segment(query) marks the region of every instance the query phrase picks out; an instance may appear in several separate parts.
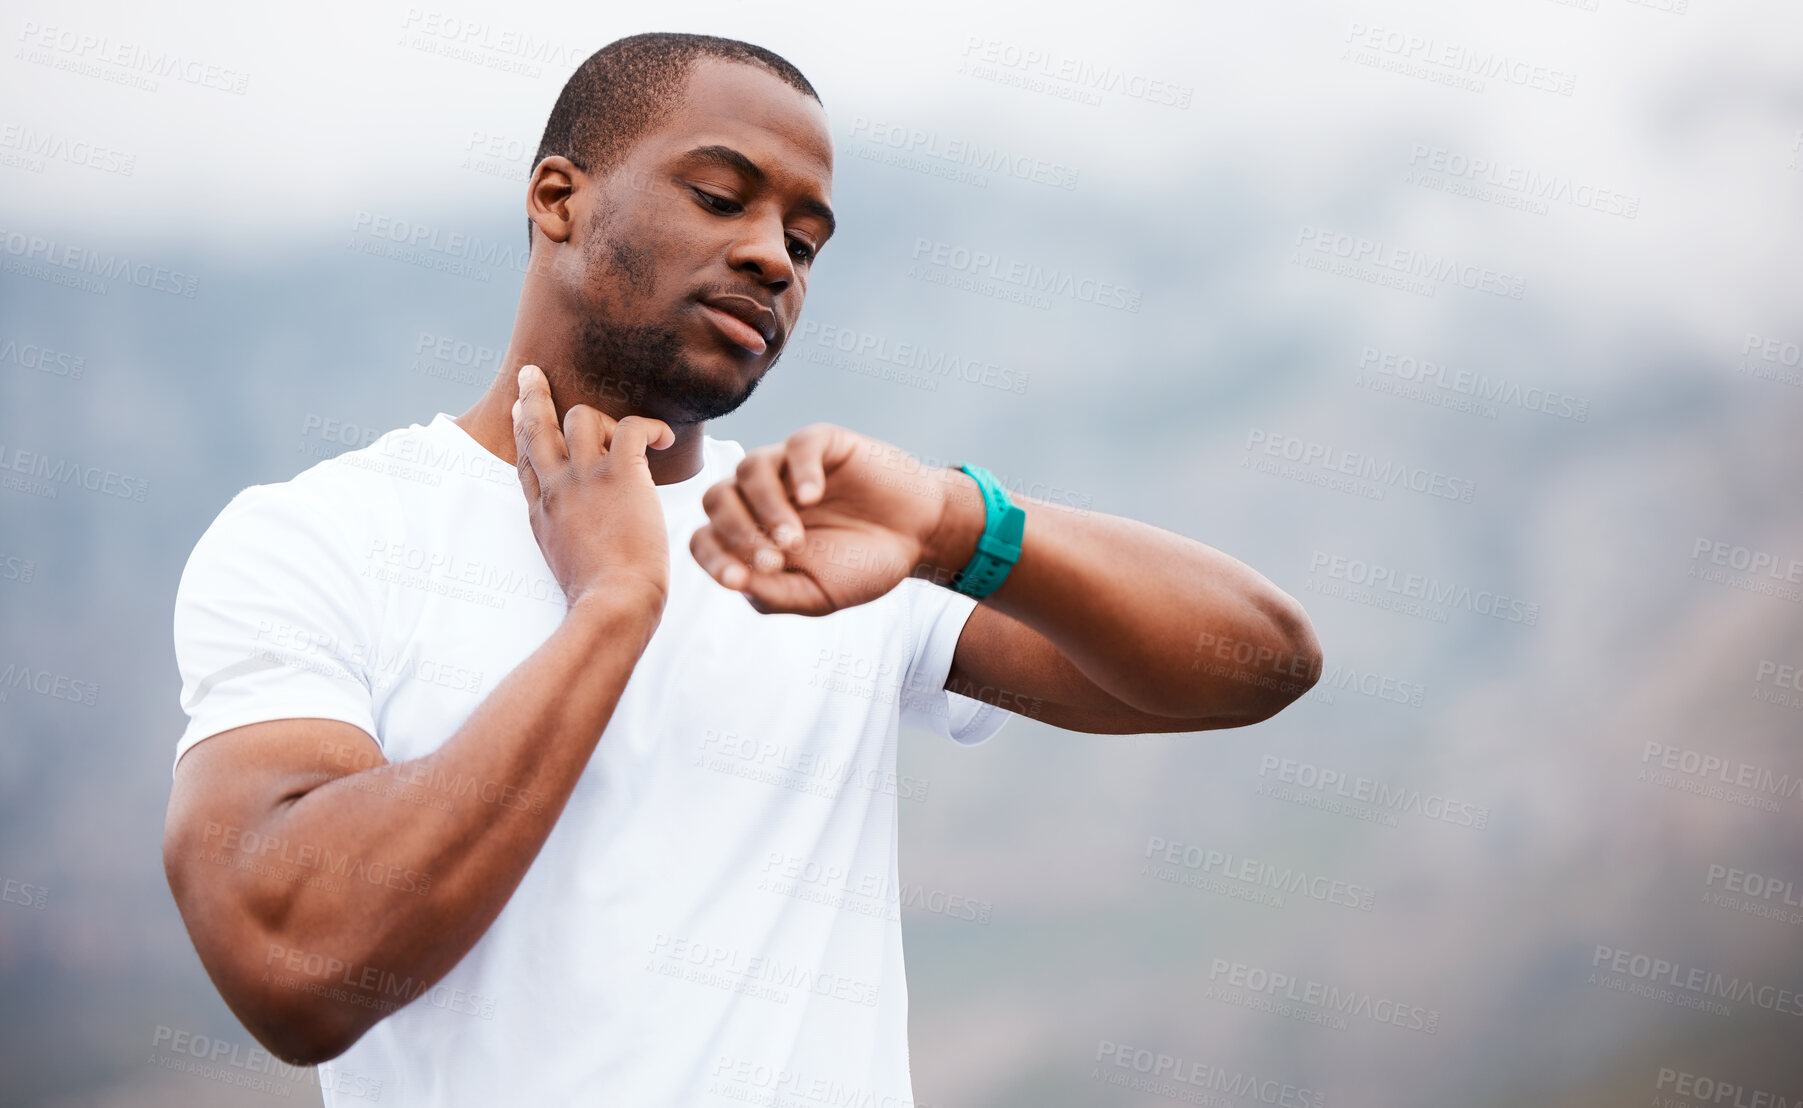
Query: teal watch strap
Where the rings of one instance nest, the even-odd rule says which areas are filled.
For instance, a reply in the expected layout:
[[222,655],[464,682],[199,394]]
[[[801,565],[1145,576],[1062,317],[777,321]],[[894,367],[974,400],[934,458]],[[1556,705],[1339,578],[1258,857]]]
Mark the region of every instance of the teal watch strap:
[[984,498],[986,513],[985,530],[978,540],[975,553],[963,570],[953,578],[952,589],[977,598],[985,597],[999,587],[1019,558],[1025,518],[1025,510],[1014,504],[1006,491],[988,470],[980,466],[965,464],[959,468],[978,483]]

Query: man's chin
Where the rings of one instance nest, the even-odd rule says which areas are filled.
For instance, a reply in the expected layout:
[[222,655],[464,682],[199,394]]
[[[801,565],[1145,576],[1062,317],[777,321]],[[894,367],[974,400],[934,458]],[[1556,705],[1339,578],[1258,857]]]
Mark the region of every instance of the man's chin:
[[736,410],[748,400],[762,378],[766,368],[756,362],[739,358],[716,348],[679,359],[653,375],[644,392],[644,402],[638,409],[668,422],[691,423],[720,418]]
[[675,424],[688,424],[724,416],[742,406],[774,359],[752,358],[720,341],[717,335],[686,332],[678,320],[668,325],[620,324],[595,316],[585,320],[577,336],[578,363],[584,366],[582,391],[588,401],[612,412],[624,408]]

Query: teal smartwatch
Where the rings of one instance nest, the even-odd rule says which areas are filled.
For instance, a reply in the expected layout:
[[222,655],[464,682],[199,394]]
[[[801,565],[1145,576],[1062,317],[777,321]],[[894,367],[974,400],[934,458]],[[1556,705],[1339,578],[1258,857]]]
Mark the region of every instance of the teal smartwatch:
[[999,587],[1019,558],[1025,518],[1025,510],[1014,504],[1006,491],[988,470],[980,466],[965,464],[959,468],[978,483],[984,498],[987,522],[970,561],[953,579],[951,585],[954,590],[978,598],[985,597]]

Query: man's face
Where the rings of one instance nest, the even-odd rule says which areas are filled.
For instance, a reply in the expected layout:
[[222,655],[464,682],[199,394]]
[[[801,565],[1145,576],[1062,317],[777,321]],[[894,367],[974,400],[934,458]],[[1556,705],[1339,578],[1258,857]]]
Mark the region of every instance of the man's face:
[[634,410],[677,424],[717,418],[739,407],[774,363],[802,310],[811,262],[832,231],[830,199],[832,152],[825,114],[818,103],[755,66],[704,59],[692,66],[683,104],[644,135],[609,176],[572,196],[573,235],[567,244],[581,260],[565,259],[576,318],[577,397],[626,396]]

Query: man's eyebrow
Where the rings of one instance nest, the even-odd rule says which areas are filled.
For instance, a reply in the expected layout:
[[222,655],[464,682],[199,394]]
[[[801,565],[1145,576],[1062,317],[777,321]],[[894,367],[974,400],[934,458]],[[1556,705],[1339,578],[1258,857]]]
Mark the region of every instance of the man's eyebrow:
[[826,224],[826,231],[823,240],[832,236],[836,228],[836,221],[833,211],[827,204],[811,197],[806,197],[799,202],[799,206],[804,213],[813,215],[821,219]]
[[[736,171],[752,183],[760,186],[767,183],[768,177],[757,164],[740,152],[728,146],[716,144],[694,148],[682,155],[682,161],[696,161],[716,164]],[[805,213],[821,218],[826,224],[826,237],[831,237],[836,228],[836,219],[830,206],[814,197],[806,197],[798,202],[798,207]]]
[[692,149],[682,156],[682,160],[707,162],[733,169],[755,184],[764,184],[767,179],[763,170],[738,150],[722,145],[709,145]]

